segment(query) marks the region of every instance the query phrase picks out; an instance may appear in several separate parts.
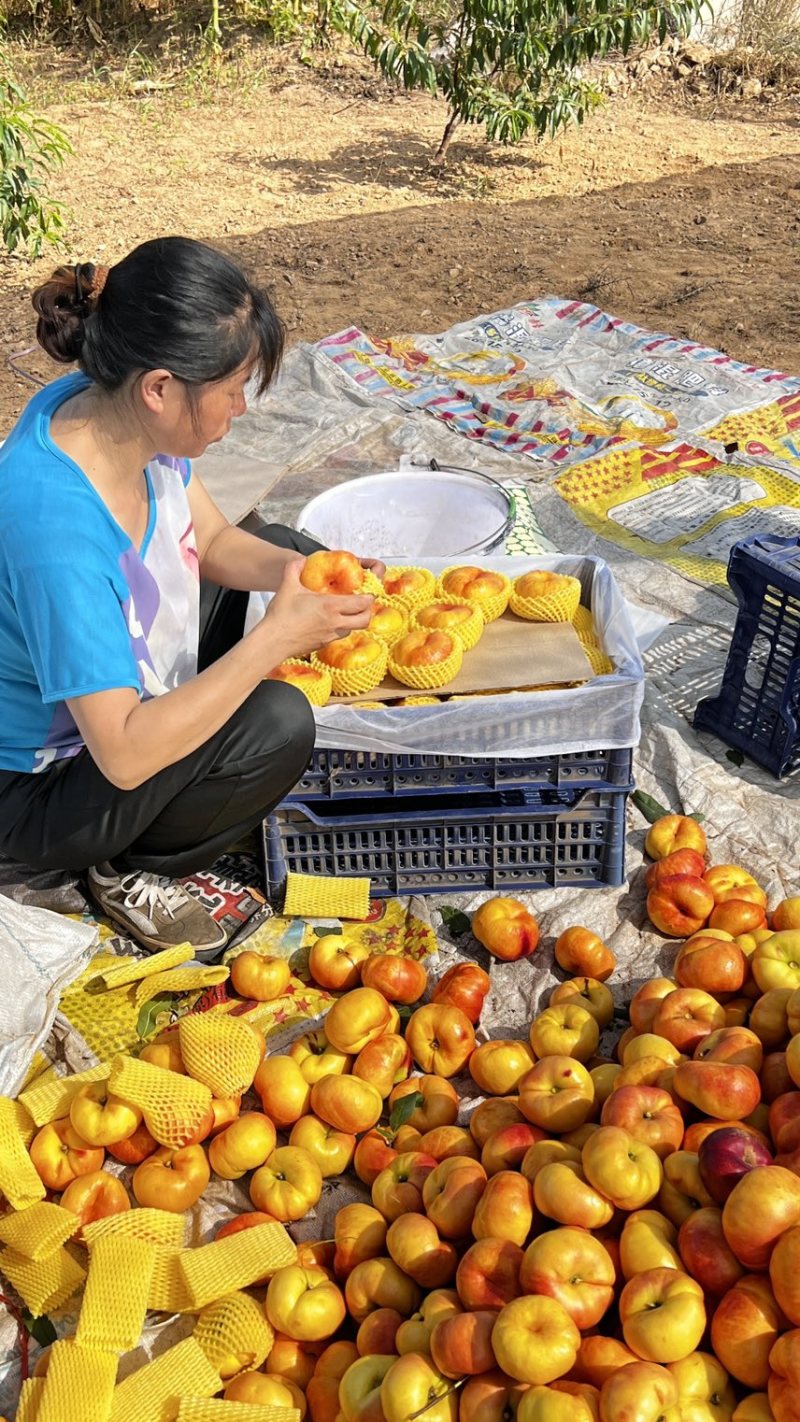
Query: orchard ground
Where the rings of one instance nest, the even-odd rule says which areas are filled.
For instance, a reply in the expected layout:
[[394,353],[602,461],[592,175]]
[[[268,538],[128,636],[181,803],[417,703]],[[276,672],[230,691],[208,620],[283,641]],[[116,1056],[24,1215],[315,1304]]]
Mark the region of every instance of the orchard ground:
[[[717,346],[735,357],[800,374],[800,102],[796,93],[727,102],[668,83],[614,99],[584,126],[557,139],[508,149],[486,143],[479,130],[459,130],[443,170],[430,164],[445,119],[443,104],[390,89],[361,59],[323,55],[305,67],[286,51],[272,50],[258,78],[140,90],[131,83],[86,80],[86,67],[44,51],[25,50],[18,63],[34,103],[65,128],[76,150],[52,186],[68,208],[67,259],[113,263],[140,240],[177,231],[223,245],[269,287],[293,340],[313,340],[353,322],[375,335],[441,330],[460,320],[547,293],[588,300],[649,327]],[[34,340],[29,290],[54,261],[48,254],[37,263],[0,259],[0,287],[4,313],[0,357],[19,351]],[[0,361],[0,432],[6,431],[34,388]],[[23,358],[23,367],[50,376],[54,369],[36,355]]]

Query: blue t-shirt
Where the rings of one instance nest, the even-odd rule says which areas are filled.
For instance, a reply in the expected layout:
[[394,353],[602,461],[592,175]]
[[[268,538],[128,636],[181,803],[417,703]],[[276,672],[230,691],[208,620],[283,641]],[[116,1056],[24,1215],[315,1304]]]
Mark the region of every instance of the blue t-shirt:
[[108,689],[133,687],[142,700],[173,688],[196,674],[199,614],[199,571],[196,543],[187,494],[191,471],[188,461],[158,455],[145,469],[149,499],[149,520],[140,549],[135,548],[83,471],[50,438],[50,418],[62,403],[91,383],[81,374],[71,374],[52,383],[33,397],[0,450],[0,770],[37,772],[84,747],[65,700]]

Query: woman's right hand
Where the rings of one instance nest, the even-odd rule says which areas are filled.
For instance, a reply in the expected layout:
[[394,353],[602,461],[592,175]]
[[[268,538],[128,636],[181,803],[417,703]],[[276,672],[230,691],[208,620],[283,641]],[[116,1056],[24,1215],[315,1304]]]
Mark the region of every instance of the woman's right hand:
[[[279,588],[270,602],[264,618],[256,631],[262,630],[265,643],[290,648],[282,653],[281,660],[288,656],[305,656],[322,645],[368,625],[373,612],[374,598],[370,595],[328,595],[308,591],[299,580],[305,561],[301,558],[287,563]],[[274,658],[269,667],[276,665]]]

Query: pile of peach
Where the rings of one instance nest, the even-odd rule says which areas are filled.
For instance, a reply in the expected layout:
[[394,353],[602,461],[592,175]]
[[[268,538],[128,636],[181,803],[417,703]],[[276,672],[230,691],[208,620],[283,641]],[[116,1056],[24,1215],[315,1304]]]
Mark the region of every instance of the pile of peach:
[[[306,658],[290,658],[271,671],[270,678],[286,681],[301,689],[315,705],[325,705],[329,697],[368,692],[381,684],[387,668],[397,681],[421,691],[447,687],[457,675],[464,657],[480,640],[485,624],[501,616],[507,607],[528,620],[571,621],[573,617],[595,674],[606,674],[614,668],[601,649],[589,610],[579,606],[581,587],[577,579],[546,571],[533,571],[511,580],[502,573],[469,565],[448,568],[439,579],[426,568],[398,567],[387,569],[382,584],[366,573],[358,557],[345,551],[320,550],[306,558],[299,582],[311,592],[329,595],[370,593],[376,597],[369,626],[333,640]],[[398,701],[398,705],[419,704],[414,697]]]
[[[523,1038],[479,1041],[476,1032],[491,981],[477,963],[459,962],[429,992],[425,967],[407,957],[369,953],[346,933],[317,940],[308,963],[316,982],[339,992],[321,1028],[301,1035],[283,1055],[266,1057],[255,1071],[253,1109],[217,1100],[201,1133],[177,1151],[158,1146],[141,1119],[122,1124],[124,1103],[106,1099],[102,1084],[83,1090],[45,1152],[40,1131],[30,1150],[46,1184],[78,1211],[84,1170],[112,1179],[82,1152],[99,1151],[100,1121],[110,1153],[135,1165],[130,1183],[136,1202],[181,1211],[197,1201],[212,1174],[245,1183],[253,1208],[221,1226],[222,1236],[272,1218],[291,1225],[315,1209],[327,1181],[346,1175],[359,1199],[337,1211],[332,1239],[309,1242],[271,1279],[262,1303],[277,1338],[261,1369],[244,1346],[227,1360],[226,1400],[295,1406],[313,1422],[528,1422],[798,1422],[800,1382],[800,898],[788,898],[740,933],[731,906],[758,904],[751,877],[732,865],[706,868],[704,839],[697,823],[673,816],[656,823],[649,836],[651,899],[686,877],[708,891],[728,927],[705,927],[677,949],[673,977],[646,981],[635,991],[614,1058],[598,1055],[601,1033],[613,1024],[615,955],[588,927],[570,927],[556,940],[555,960],[566,974]],[[539,926],[522,902],[495,897],[473,915],[473,933],[494,957],[513,962],[538,950]],[[232,981],[241,994],[267,1000],[285,990],[287,965],[246,951],[233,964]],[[170,1073],[186,1072],[173,1031],[141,1054]],[[104,1213],[104,1195],[96,1188],[84,1219]]]

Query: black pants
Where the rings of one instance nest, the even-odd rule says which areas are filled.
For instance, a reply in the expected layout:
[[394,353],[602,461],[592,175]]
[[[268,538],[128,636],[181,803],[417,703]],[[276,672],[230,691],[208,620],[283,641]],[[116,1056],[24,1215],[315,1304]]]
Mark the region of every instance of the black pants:
[[[80,871],[109,859],[126,868],[177,877],[211,865],[222,852],[253,827],[284,797],[304,771],[314,747],[315,725],[311,706],[300,691],[284,683],[263,681],[224,726],[195,751],[161,771],[133,790],[120,790],[102,775],[88,751],[57,762],[41,774],[0,771],[0,852],[33,868]],[[249,594],[201,584],[200,671],[232,647],[242,636]],[[307,554],[320,545],[280,525],[268,525],[257,534],[269,542]]]

